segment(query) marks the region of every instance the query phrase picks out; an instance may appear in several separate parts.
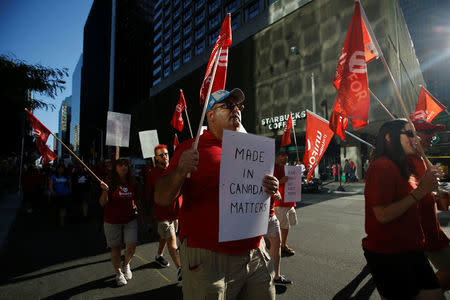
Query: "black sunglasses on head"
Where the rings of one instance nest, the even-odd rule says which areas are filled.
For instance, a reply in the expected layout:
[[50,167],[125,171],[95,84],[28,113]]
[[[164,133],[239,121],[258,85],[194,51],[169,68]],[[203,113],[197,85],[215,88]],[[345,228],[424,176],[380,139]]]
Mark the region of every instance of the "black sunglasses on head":
[[409,137],[414,137],[414,135],[412,131],[413,130],[409,130],[405,131],[400,131],[400,134],[404,134],[408,136]]

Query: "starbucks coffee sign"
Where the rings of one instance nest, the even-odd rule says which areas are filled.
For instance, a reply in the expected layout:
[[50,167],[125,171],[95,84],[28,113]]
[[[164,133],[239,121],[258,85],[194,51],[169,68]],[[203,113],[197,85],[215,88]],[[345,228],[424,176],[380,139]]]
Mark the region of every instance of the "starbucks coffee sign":
[[[278,129],[283,129],[286,125],[286,123],[289,117],[289,113],[277,116],[265,118],[261,119],[261,125],[263,126],[267,126],[269,130]],[[293,125],[296,126],[296,120],[299,119],[305,119],[306,117],[306,111],[302,111],[300,112],[294,112],[292,113],[292,117]]]

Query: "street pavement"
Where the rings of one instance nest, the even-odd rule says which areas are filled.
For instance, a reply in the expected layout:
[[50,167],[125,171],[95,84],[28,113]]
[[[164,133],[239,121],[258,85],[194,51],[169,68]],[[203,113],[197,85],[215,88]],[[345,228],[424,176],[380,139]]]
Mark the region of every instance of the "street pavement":
[[[157,245],[155,234],[149,232],[147,228],[140,228],[139,236],[140,242],[132,262],[133,279],[125,286],[119,288],[115,286],[114,276],[100,223],[99,210],[91,211],[97,215],[86,219],[72,219],[69,225],[64,228],[57,228],[52,214],[29,215],[20,210],[12,226],[1,253],[2,269],[0,273],[0,299],[144,299],[182,299],[182,284],[176,280],[176,271],[166,250],[165,255],[171,264],[169,268],[159,268],[154,261]],[[324,184],[325,190],[317,194],[303,194],[301,202],[297,204],[298,225],[291,228],[288,239],[288,245],[296,251],[295,256],[283,257],[281,263],[281,273],[293,281],[293,285],[277,286],[277,299],[380,299],[366,266],[361,247],[361,240],[364,235],[364,216],[363,183],[342,184],[345,191],[336,191],[339,184],[332,182]],[[439,217],[446,233],[450,233],[450,214],[440,212]]]

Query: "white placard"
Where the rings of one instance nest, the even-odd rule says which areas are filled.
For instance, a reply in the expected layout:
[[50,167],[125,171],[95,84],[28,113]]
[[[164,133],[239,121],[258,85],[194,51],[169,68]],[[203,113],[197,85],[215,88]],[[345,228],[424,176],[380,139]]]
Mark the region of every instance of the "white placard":
[[107,126],[106,141],[105,145],[112,146],[129,147],[130,126],[131,120],[131,115],[127,114],[119,113],[108,111],[107,118]]
[[205,129],[206,130],[207,130],[207,126],[202,126],[200,135],[202,135]]
[[273,139],[245,133],[224,130],[222,142],[222,152],[220,168],[219,209],[219,242],[238,240],[244,239],[266,234],[268,225],[270,205],[270,199],[269,195],[265,193],[262,184],[263,177],[267,174],[273,174],[274,167],[275,145]]
[[284,202],[297,202],[301,201],[302,179],[302,170],[301,166],[285,166],[285,174],[288,178],[288,180],[285,184],[284,197]]
[[157,130],[148,130],[146,131],[141,131],[140,130],[139,135],[143,157],[144,159],[146,158],[153,157],[154,155],[154,149],[159,143],[158,135],[157,134]]

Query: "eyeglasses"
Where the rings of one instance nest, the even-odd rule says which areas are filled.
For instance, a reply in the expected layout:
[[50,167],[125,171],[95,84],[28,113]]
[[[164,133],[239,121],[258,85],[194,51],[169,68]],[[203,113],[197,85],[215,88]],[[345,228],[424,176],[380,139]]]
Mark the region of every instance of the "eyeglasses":
[[168,152],[164,152],[166,153],[162,153],[158,155],[155,156],[158,156],[162,158],[169,155]]
[[408,136],[409,137],[414,137],[414,135],[412,131],[413,130],[409,130],[405,131],[400,131],[400,134],[404,134]]
[[244,105],[240,103],[226,102],[224,102],[215,107],[214,109],[221,108],[229,109],[230,110],[234,110],[235,106],[236,107],[241,111],[243,111],[244,107]]

